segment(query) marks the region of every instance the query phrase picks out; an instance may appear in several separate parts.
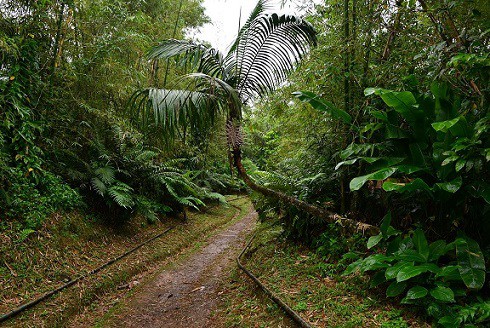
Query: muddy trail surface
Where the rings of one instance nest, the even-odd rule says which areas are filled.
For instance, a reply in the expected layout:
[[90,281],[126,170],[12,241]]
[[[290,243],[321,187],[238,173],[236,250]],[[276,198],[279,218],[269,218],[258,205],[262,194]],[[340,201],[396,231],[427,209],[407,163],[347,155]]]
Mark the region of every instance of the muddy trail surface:
[[229,276],[229,272],[233,267],[235,259],[246,242],[247,237],[253,229],[255,225],[257,214],[253,209],[241,220],[203,242],[203,246],[200,250],[186,258],[182,259],[172,267],[162,271],[135,292],[122,308],[109,320],[109,327],[215,327],[220,324],[211,316],[217,306],[221,293],[219,289],[221,282]]

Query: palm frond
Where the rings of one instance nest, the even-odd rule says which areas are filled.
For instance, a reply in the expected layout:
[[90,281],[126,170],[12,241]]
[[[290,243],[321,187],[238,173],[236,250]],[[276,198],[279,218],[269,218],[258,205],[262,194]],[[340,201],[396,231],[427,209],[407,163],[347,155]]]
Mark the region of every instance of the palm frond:
[[197,91],[158,89],[148,89],[144,92],[139,92],[133,99],[132,113],[135,120],[139,122],[144,129],[156,123],[161,126],[165,138],[167,143],[171,143],[179,133],[180,129],[189,127],[195,129],[200,129],[204,131],[211,127],[220,108],[218,99],[211,94]]
[[190,64],[191,67],[196,69],[197,72],[216,77],[223,77],[224,73],[223,69],[224,65],[223,55],[218,50],[199,43],[195,43],[191,41],[170,39],[163,41],[158,45],[150,49],[147,55],[149,59],[168,59],[173,57],[177,57],[177,62],[184,66]]
[[223,54],[217,50],[213,48],[208,48],[202,53],[201,58],[197,72],[203,73],[210,76],[226,79],[228,74],[224,69],[225,67]]
[[204,91],[223,102],[230,107],[230,110],[236,110],[240,111],[242,103],[236,88],[219,78],[202,73],[192,73],[185,76],[188,78],[194,79],[196,81],[199,88]]
[[316,43],[316,32],[309,23],[295,16],[271,14],[261,16],[252,21],[250,25],[240,37],[235,53],[230,53],[227,58],[236,57],[236,63],[231,60],[227,61],[227,65],[237,65],[237,83],[236,87],[242,100],[246,101],[257,96],[262,96],[272,91],[287,79],[288,74],[294,69],[296,64],[303,58]]
[[246,33],[248,29],[251,25],[254,20],[256,19],[261,15],[265,13],[265,11],[271,8],[270,0],[259,0],[249,16],[249,17],[242,27],[241,27],[235,40],[230,47],[229,52],[230,53],[234,53],[238,45],[240,40],[245,33]]
[[146,56],[150,59],[168,59],[175,56],[184,55],[190,58],[194,58],[198,61],[200,59],[201,55],[205,48],[202,44],[195,43],[191,41],[171,39],[162,41],[160,44],[151,48]]
[[194,131],[208,131],[213,125],[218,114],[230,110],[234,110],[240,113],[241,102],[235,89],[224,81],[216,77],[201,73],[193,73],[184,76],[182,80],[189,80],[188,88],[181,90],[158,89],[154,88],[148,89],[144,92],[139,92],[132,99],[132,107],[133,115],[137,121],[141,123],[143,127],[147,127],[153,123],[161,126],[163,132],[167,142],[171,142],[178,134],[180,130],[189,128]]

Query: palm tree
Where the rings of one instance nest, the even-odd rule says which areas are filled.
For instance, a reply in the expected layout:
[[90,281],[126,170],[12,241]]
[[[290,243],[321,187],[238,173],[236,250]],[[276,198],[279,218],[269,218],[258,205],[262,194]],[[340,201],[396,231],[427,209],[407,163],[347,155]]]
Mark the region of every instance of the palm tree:
[[240,124],[243,106],[273,91],[286,81],[288,75],[317,42],[315,30],[309,23],[298,17],[290,15],[264,14],[269,6],[269,0],[259,0],[247,21],[239,31],[237,37],[226,55],[211,47],[193,42],[172,39],[164,41],[149,51],[149,59],[167,59],[175,57],[176,61],[195,72],[183,77],[180,84],[185,86],[177,90],[150,88],[135,94],[132,102],[135,106],[140,120],[146,126],[150,121],[160,125],[167,140],[172,140],[180,131],[190,129],[202,131],[211,128],[218,115],[226,115],[226,126],[230,160],[240,176],[250,188],[267,196],[276,198],[318,217],[331,221],[342,220],[345,225],[358,229],[360,223],[340,217],[333,213],[255,183],[247,173],[242,164],[241,147],[243,140]]

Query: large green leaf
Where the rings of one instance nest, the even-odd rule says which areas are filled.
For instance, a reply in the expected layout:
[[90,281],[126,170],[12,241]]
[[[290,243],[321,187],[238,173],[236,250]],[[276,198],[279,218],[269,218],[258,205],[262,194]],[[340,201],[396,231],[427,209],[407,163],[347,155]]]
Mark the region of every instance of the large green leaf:
[[459,137],[470,137],[471,133],[471,129],[470,129],[466,120],[464,116],[460,116],[453,119],[439,122],[432,123],[432,126],[436,131],[445,133],[449,132],[453,135]]
[[400,234],[400,231],[396,229],[391,226],[391,221],[392,217],[391,216],[391,211],[384,216],[380,226],[380,231],[382,235],[386,238]]
[[[409,146],[411,156],[411,160],[413,164],[418,165],[416,166],[424,167],[427,165],[425,156],[424,155],[423,151],[427,148],[427,144],[420,142],[416,142],[418,143],[411,143]],[[421,138],[426,137],[426,133],[424,133],[423,137],[419,137]]]
[[406,139],[410,138],[410,135],[404,130],[399,127],[399,126],[388,123],[386,123],[385,128],[386,133],[385,134],[386,139]]
[[442,302],[455,302],[454,296],[454,292],[450,288],[441,286],[436,287],[430,291],[430,295],[435,299]]
[[424,273],[429,271],[432,272],[438,272],[440,269],[434,264],[430,263],[426,263],[418,266],[405,267],[397,273],[396,281],[401,282],[405,281]]
[[459,268],[459,272],[463,281],[468,288],[475,289],[480,289],[483,287],[485,280],[485,260],[483,255],[477,242],[467,236],[456,240],[456,251],[458,259]]
[[364,92],[366,96],[368,95],[375,94],[381,97],[382,99],[388,106],[393,108],[408,121],[412,123],[416,121],[418,117],[416,105],[418,103],[412,93],[407,91],[397,92],[380,88],[367,88]]
[[[401,173],[412,174],[416,172],[419,172],[424,170],[424,168],[419,166],[411,165],[399,165],[395,167],[397,168],[397,170]],[[387,164],[390,165],[392,164]]]
[[446,253],[446,242],[443,240],[439,240],[435,241],[429,245],[429,256],[428,261],[437,261],[440,257]]
[[365,259],[360,259],[348,265],[346,269],[342,274],[343,276],[351,274],[357,271],[360,271],[360,267],[362,264],[364,260]]
[[407,287],[407,283],[405,282],[401,282],[393,281],[388,287],[386,293],[387,296],[390,297],[394,297],[400,295],[406,288]]
[[[448,315],[443,317],[437,321],[438,324],[445,328],[459,328],[461,325],[463,319],[461,317],[453,315]],[[468,326],[468,328],[472,327],[473,326]]]
[[393,266],[390,267],[386,269],[385,274],[385,278],[388,280],[395,279],[399,271],[407,267],[413,267],[413,263],[407,262],[401,261],[403,262],[399,262]]
[[419,254],[420,254],[427,260],[429,256],[429,248],[427,240],[424,233],[421,229],[418,229],[414,231],[413,236],[413,240],[415,247]]
[[347,124],[349,124],[352,122],[352,118],[350,114],[345,111],[338,108],[333,104],[321,98],[317,95],[311,92],[305,91],[300,91],[292,93],[299,99],[304,102],[308,102],[312,107],[320,111],[325,112],[329,114],[334,118],[342,121]]
[[370,249],[375,246],[383,239],[383,235],[381,233],[375,236],[371,236],[368,240],[367,244],[367,248]]
[[[375,164],[384,167],[389,167],[401,163],[406,159],[403,157],[360,157],[352,159],[343,161],[339,163],[335,167],[335,171],[339,168],[344,165],[351,165],[355,163],[359,160],[362,160],[370,164]],[[422,170],[422,168],[411,166],[405,165],[401,165],[396,167],[400,169],[405,173],[411,173]]]
[[408,249],[398,253],[395,256],[396,259],[405,261],[409,262],[413,262],[424,263],[427,261],[427,258],[419,253],[418,251],[412,249]]
[[442,132],[446,133],[452,127],[458,123],[461,118],[461,116],[450,120],[443,121],[439,122],[436,122],[431,124],[435,131]]
[[485,187],[487,188],[482,188],[482,190],[480,194],[483,199],[489,204],[490,204],[490,187]]
[[388,262],[392,261],[392,258],[384,255],[382,254],[374,254],[364,259],[361,264],[360,267],[361,272],[363,273],[367,271],[377,270],[386,268],[390,265],[386,262]]
[[354,159],[343,161],[339,163],[335,166],[335,170],[338,170],[341,166],[346,165],[351,165],[357,162],[360,158],[356,158]]
[[463,181],[462,182],[462,177],[460,176],[451,181],[447,182],[438,183],[434,184],[441,189],[447,192],[451,193],[455,193],[461,188]]
[[425,191],[429,193],[430,194],[432,194],[432,188],[427,185],[422,179],[418,178],[408,183],[404,183],[389,181],[384,182],[382,187],[386,191],[395,191],[399,193],[411,192],[418,191]]
[[421,298],[425,297],[428,293],[428,290],[425,288],[421,286],[415,286],[411,288],[407,291],[407,293],[406,298],[412,300]]
[[440,272],[436,274],[437,278],[441,277],[446,281],[461,281],[461,276],[459,272],[460,266],[450,265],[443,267]]
[[396,168],[386,168],[363,176],[357,177],[351,180],[350,185],[350,189],[354,191],[359,189],[369,180],[383,180],[389,177],[394,174],[397,170]]

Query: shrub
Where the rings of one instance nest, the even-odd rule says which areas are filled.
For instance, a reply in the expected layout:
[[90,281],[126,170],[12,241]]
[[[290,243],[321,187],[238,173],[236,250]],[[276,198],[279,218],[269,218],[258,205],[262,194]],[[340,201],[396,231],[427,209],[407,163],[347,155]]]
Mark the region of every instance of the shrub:
[[[388,214],[383,221],[380,234],[372,237],[368,240],[367,247],[371,249],[381,243],[385,246],[383,253],[377,253],[360,259],[349,265],[344,274],[350,274],[358,270],[362,273],[372,271],[371,288],[387,283],[386,296],[391,297],[403,296],[400,303],[420,306],[439,323],[446,327],[455,327],[454,321],[449,318],[456,318],[461,312],[462,306],[456,306],[456,301],[467,303],[474,299],[477,291],[484,287],[486,271],[485,259],[477,242],[462,234],[452,242],[447,244],[444,240],[437,240],[429,244],[424,233],[421,229],[417,229],[405,235],[391,226],[391,214]],[[465,320],[471,320],[469,314]]]

